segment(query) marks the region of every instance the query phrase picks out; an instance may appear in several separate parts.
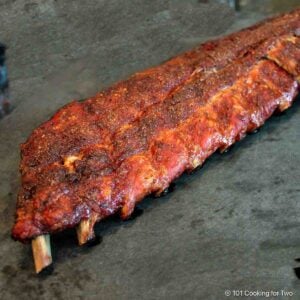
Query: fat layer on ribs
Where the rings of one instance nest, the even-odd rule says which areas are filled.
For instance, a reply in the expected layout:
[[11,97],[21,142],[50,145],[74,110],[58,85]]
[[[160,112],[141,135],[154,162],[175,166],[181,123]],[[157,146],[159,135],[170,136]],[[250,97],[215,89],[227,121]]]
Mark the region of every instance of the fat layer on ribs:
[[159,66],[140,72],[83,102],[72,102],[61,109],[49,120],[36,129],[25,143],[21,145],[21,165],[22,185],[18,198],[16,220],[12,233],[15,239],[25,241],[41,234],[54,232],[74,226],[84,219],[91,219],[95,222],[119,211],[124,219],[132,213],[136,203],[151,193],[161,193],[177,176],[200,165],[208,156],[218,149],[223,150],[261,125],[276,109],[283,110],[290,106],[298,91],[298,82],[300,74],[300,42],[298,37],[300,25],[300,9],[291,13],[272,19],[217,40],[207,42],[192,50],[176,57]]

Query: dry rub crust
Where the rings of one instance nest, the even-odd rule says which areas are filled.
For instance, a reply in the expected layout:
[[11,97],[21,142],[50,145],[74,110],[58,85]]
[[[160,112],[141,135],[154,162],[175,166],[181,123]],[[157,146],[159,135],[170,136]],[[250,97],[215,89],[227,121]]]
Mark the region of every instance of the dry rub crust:
[[62,230],[76,225],[82,220],[96,215],[98,220],[120,211],[123,218],[130,216],[136,203],[151,193],[160,193],[177,177],[185,171],[200,166],[208,156],[218,149],[222,150],[263,124],[275,110],[284,110],[290,106],[298,91],[298,80],[300,75],[300,40],[295,33],[300,27],[300,9],[266,21],[223,38],[205,43],[158,66],[136,74],[89,99],[79,103],[75,101],[62,108],[49,120],[36,129],[25,143],[21,145],[21,165],[22,185],[18,198],[16,220],[12,233],[15,239],[26,241],[38,235]]

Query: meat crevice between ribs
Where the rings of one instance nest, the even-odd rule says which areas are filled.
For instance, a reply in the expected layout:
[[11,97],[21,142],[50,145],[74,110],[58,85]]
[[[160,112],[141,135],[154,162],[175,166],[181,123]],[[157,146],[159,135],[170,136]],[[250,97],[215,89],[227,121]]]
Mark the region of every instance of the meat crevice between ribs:
[[171,59],[162,65],[136,74],[89,99],[82,102],[73,102],[60,109],[52,118],[37,128],[21,147],[21,164],[22,186],[18,196],[16,220],[12,233],[13,238],[25,242],[41,235],[56,232],[79,224],[90,233],[82,237],[81,244],[93,236],[92,231],[94,223],[110,215],[120,212],[122,218],[128,218],[138,202],[151,193],[159,194],[186,170],[191,170],[202,164],[206,158],[218,149],[222,151],[262,125],[276,110],[282,111],[290,107],[299,90],[300,72],[300,9],[290,13],[271,19],[223,38],[205,43],[194,49]]

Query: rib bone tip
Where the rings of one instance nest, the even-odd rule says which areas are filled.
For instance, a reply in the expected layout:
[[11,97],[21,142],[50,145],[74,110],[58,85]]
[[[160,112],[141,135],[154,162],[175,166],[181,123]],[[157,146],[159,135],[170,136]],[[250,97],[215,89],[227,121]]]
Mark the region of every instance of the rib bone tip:
[[81,220],[77,228],[77,236],[79,245],[81,245],[85,244],[89,241],[95,238],[94,227],[95,222],[96,224],[97,218],[97,214],[93,214],[89,217],[91,218]]
[[36,273],[40,273],[43,269],[52,264],[51,246],[50,243],[50,237],[47,233],[47,235],[41,235],[37,237],[32,240],[32,247],[33,255],[35,266]]

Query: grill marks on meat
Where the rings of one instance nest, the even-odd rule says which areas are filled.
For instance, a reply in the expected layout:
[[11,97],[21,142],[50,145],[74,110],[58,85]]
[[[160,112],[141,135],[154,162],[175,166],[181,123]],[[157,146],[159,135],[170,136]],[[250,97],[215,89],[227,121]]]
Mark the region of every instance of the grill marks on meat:
[[13,237],[20,240],[27,240],[40,234],[57,231],[77,224],[92,215],[95,221],[121,210],[121,216],[126,219],[132,212],[136,203],[150,193],[160,193],[177,177],[185,171],[201,165],[206,158],[218,149],[223,150],[261,125],[276,109],[283,110],[289,107],[297,92],[299,76],[300,47],[299,37],[293,34],[300,26],[300,10],[249,28],[219,40],[206,43],[159,66],[140,73],[81,103],[74,102],[62,108],[53,118],[36,129],[26,143],[22,145],[22,160],[21,164],[22,186],[18,200],[17,219],[13,231]]

